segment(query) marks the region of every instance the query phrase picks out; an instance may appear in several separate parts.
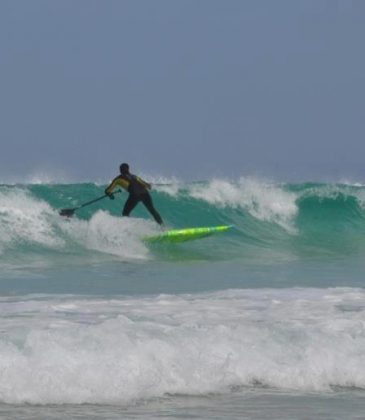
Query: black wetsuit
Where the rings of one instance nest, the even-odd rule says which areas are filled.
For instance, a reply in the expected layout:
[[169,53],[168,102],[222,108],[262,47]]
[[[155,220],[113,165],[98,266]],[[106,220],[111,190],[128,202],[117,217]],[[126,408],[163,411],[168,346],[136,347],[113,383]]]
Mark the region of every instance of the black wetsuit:
[[124,188],[129,192],[129,196],[124,206],[122,214],[124,216],[129,216],[131,212],[139,202],[142,202],[154,218],[157,223],[161,225],[163,224],[162,218],[156,210],[153,205],[152,199],[147,189],[150,188],[149,184],[144,181],[140,178],[135,175],[129,174],[122,174],[115,178],[110,185],[105,191],[108,195],[118,185]]

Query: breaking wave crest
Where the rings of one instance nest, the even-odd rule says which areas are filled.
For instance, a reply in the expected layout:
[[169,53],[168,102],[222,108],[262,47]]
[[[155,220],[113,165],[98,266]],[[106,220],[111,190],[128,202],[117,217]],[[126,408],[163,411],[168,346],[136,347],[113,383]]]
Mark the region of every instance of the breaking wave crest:
[[[234,225],[234,229],[219,238],[221,252],[217,253],[213,238],[190,245],[223,258],[244,258],[252,255],[252,249],[259,256],[261,250],[271,249],[299,257],[322,254],[357,254],[365,252],[365,187],[356,185],[328,184],[280,184],[249,178],[242,178],[237,181],[219,179],[203,182],[186,184],[175,181],[156,185],[153,194],[154,201],[168,227],[178,228],[224,224]],[[120,194],[114,201],[106,199],[97,204],[88,206],[78,211],[72,219],[63,219],[58,213],[59,208],[72,208],[103,194],[103,185],[85,184],[68,184],[6,185],[0,186],[0,258],[4,260],[31,253],[70,254],[84,255],[91,252],[126,259],[143,259],[158,258],[158,250],[147,247],[143,240],[145,236],[158,232],[158,228],[141,205],[136,208],[132,218],[120,218],[124,195]]]

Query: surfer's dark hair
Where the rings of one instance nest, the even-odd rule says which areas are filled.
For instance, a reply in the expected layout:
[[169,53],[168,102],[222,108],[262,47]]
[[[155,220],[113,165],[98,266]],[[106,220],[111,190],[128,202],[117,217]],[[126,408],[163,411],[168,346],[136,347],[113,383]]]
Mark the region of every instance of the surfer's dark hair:
[[129,165],[126,163],[122,163],[119,168],[120,168],[120,172],[123,173],[129,172]]

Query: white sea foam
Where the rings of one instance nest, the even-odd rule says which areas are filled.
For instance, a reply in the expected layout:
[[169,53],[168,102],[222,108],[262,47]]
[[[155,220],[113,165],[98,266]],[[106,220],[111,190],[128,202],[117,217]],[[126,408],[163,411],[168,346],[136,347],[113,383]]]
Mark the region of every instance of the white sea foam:
[[153,190],[167,194],[173,197],[177,196],[183,184],[178,178],[174,177],[154,176],[144,174],[140,176],[152,185]]
[[24,189],[11,187],[12,188],[3,187],[0,193],[0,254],[11,247],[19,249],[24,245],[29,247],[40,246],[46,249],[68,249],[71,244],[77,244],[80,249],[94,250],[128,259],[139,259],[148,257],[148,250],[143,241],[143,237],[158,232],[153,222],[140,219],[114,217],[106,212],[100,211],[94,214],[90,220],[82,220],[75,217],[71,219],[60,217],[57,211],[51,208],[47,202],[37,199]]
[[2,323],[0,342],[0,401],[10,403],[48,404],[53,403],[122,403],[170,394],[202,395],[225,392],[235,387],[262,385],[283,389],[313,391],[328,390],[333,386],[365,388],[365,291],[356,289],[288,289],[284,290],[237,290],[198,295],[162,296],[148,298],[96,299],[59,298],[43,296],[28,299],[2,298],[0,304]]
[[348,199],[350,197],[354,197],[357,201],[360,207],[364,210],[365,208],[365,191],[362,185],[358,184],[358,185],[348,183],[346,185],[343,181],[342,185],[338,184],[329,184],[308,188],[302,191],[298,197],[300,199],[308,197],[315,197],[319,200],[330,199],[335,200],[342,196],[344,199]]
[[356,197],[358,203],[362,210],[365,210],[365,191],[362,187],[361,189],[357,189],[357,191],[353,192],[354,196]]
[[363,181],[356,181],[352,179],[346,178],[341,178],[338,183],[341,184],[342,184],[355,187],[365,187],[365,185]]
[[284,191],[281,187],[274,184],[256,180],[251,178],[242,178],[236,183],[219,179],[213,180],[207,185],[197,185],[192,187],[190,193],[192,197],[206,201],[212,204],[224,207],[242,208],[246,210],[254,217],[265,221],[274,222],[290,232],[295,232],[294,223],[294,219],[297,214],[298,210],[297,206],[295,202],[297,197],[294,193]]
[[2,189],[0,196],[0,250],[4,250],[7,246],[14,246],[20,243],[31,243],[52,248],[62,246],[63,242],[56,234],[54,224],[52,223],[54,212],[50,206],[45,201],[39,201],[31,197],[29,193],[24,190],[18,189]]
[[81,246],[90,249],[126,258],[143,259],[148,257],[148,250],[143,241],[143,237],[156,233],[156,229],[154,225],[151,221],[140,219],[115,217],[104,211],[98,211],[87,221],[78,219],[66,220],[60,226],[64,232]]

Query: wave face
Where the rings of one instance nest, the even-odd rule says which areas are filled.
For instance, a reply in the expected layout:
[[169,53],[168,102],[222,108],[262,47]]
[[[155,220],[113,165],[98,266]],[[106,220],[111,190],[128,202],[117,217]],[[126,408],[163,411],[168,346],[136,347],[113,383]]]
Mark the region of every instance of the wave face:
[[[156,185],[153,194],[155,204],[168,226],[176,228],[225,224],[234,224],[234,230],[219,237],[188,244],[196,251],[204,252],[212,258],[224,259],[265,258],[284,259],[341,257],[351,255],[362,255],[365,250],[365,187],[356,185],[332,184],[279,184],[246,178],[234,182],[220,179],[205,182],[186,184],[175,182]],[[3,265],[26,260],[36,261],[41,254],[49,259],[72,255],[81,258],[92,255],[96,258],[148,259],[169,258],[177,253],[173,248],[146,246],[142,238],[160,231],[141,204],[136,208],[131,218],[119,218],[126,195],[121,193],[115,200],[106,199],[77,211],[73,218],[67,219],[59,216],[58,211],[62,208],[72,208],[103,194],[104,186],[88,183],[60,185],[0,185],[0,257]]]

